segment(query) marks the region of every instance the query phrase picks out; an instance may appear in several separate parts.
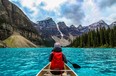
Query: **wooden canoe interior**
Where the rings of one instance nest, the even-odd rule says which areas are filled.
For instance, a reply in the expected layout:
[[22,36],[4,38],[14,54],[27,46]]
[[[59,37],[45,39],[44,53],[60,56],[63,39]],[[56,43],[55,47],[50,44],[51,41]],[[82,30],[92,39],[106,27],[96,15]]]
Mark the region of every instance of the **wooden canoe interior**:
[[[51,74],[50,70],[51,71],[49,68],[49,64],[43,68],[36,76],[62,76],[60,75],[55,75]],[[65,73],[67,74],[65,75],[61,75],[64,76],[77,76],[66,64],[65,66],[65,70],[62,71],[67,71]]]

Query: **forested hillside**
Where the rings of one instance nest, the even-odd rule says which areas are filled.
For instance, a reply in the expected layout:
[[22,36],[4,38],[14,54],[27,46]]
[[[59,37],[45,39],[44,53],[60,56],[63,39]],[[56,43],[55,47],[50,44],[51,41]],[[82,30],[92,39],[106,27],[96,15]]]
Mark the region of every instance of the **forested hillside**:
[[76,38],[71,44],[71,46],[76,47],[116,47],[116,26],[112,27],[114,28],[107,28],[109,29],[103,28],[102,28],[94,30],[91,31]]

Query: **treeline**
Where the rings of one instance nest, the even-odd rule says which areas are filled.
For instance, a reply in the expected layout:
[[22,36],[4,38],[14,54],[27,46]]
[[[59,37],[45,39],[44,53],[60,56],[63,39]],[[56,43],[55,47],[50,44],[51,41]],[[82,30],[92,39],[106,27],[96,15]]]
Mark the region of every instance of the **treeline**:
[[111,29],[112,28],[105,29],[107,28],[102,28],[94,30],[91,31],[76,38],[71,44],[71,46],[76,47],[116,47],[116,26],[115,26]]

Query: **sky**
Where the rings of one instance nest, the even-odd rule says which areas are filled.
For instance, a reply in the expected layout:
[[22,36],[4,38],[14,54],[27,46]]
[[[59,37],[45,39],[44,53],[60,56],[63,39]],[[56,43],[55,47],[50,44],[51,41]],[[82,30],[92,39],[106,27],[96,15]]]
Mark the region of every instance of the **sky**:
[[49,17],[53,18],[53,19],[56,23],[59,22],[63,21],[65,22],[67,26],[73,25],[78,26],[81,24],[83,26],[87,26],[95,22],[98,22],[100,20],[104,20],[107,24],[111,24],[112,22],[116,21],[116,0],[8,0],[10,1],[18,6],[29,18],[31,20],[36,23],[38,21],[44,20],[45,19]]

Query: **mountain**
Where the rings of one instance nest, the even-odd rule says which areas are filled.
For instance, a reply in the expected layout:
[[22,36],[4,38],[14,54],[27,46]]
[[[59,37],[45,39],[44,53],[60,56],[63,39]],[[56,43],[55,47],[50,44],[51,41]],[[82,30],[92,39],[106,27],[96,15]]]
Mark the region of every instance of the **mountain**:
[[79,30],[83,28],[82,25],[80,25],[76,28]]
[[[45,41],[45,43],[47,39],[48,43],[51,42],[53,42],[52,45],[53,45],[54,41],[58,41],[61,42],[62,46],[66,46],[70,44],[72,40],[74,40],[76,37],[88,32],[91,30],[94,30],[101,27],[105,27],[108,28],[108,25],[102,20],[99,21],[92,24],[88,26],[84,26],[80,25],[77,27],[76,27],[73,25],[72,24],[69,28],[65,23],[66,22],[61,21],[63,22],[58,22],[56,25],[55,21],[51,18],[47,18],[47,19],[39,21],[38,22],[37,24],[34,24],[34,27],[38,28],[37,29],[40,33],[40,34]],[[62,43],[64,42],[67,44]]]
[[58,23],[57,22],[59,29],[63,34],[63,36],[69,36],[69,27],[64,23],[66,22],[59,22]]
[[15,48],[29,47],[38,47],[30,41],[25,38],[18,33],[14,32],[16,33],[12,33],[14,34],[12,35],[3,41],[6,46],[12,48],[16,47]]
[[8,0],[0,0],[0,33],[1,37],[0,35],[0,40],[3,40],[7,38],[13,34],[13,32],[17,32],[19,33],[26,38],[35,43],[39,45],[40,44],[42,43],[38,42],[42,40],[41,39],[38,32],[36,30],[33,26],[31,21],[29,19],[22,11],[22,10]]
[[106,21],[100,20],[100,21],[93,23],[87,26],[83,26],[82,28],[82,25],[80,25],[77,27],[80,33],[79,35],[81,35],[90,31],[91,30],[96,30],[98,28],[99,29],[105,27],[106,29],[110,26],[104,22]]
[[110,28],[114,28],[112,27],[116,26],[116,21],[114,22],[111,24],[110,23]]
[[98,28],[98,29],[101,28],[105,27],[106,29],[110,26],[107,24],[102,20],[99,21],[94,23],[90,25],[89,24],[89,28],[90,30],[94,30]]
[[61,21],[63,22],[58,22],[56,25],[55,20],[54,22],[52,18],[47,18],[47,19],[40,21],[38,21],[38,24],[34,27],[37,27],[38,31],[40,31],[40,32],[42,36],[42,38],[47,38],[51,39],[51,37],[54,41],[58,41],[58,39],[60,43],[63,39],[64,40],[66,41],[67,40],[70,44],[70,40],[71,41],[75,39],[75,37],[77,37],[84,34],[85,33],[87,33],[92,30],[96,30],[98,28],[99,29],[105,27],[106,29],[110,26],[112,26],[113,27],[116,23],[116,22],[115,22],[110,25],[109,26],[106,22],[105,24],[105,21],[101,20],[97,22],[91,24],[87,26],[84,26],[80,25],[77,27],[74,26],[76,25],[72,25],[69,27],[64,23],[66,22]]
[[69,30],[70,34],[74,36],[78,36],[79,34],[79,32],[77,28],[73,25],[72,24],[69,28]]
[[58,23],[60,31],[64,34],[64,36],[70,37],[69,36],[69,35],[76,36],[80,35],[80,31],[77,29],[81,29],[82,28],[77,28],[73,25],[72,24],[69,28],[65,23],[66,22],[60,22]]
[[57,25],[53,20],[52,18],[47,18],[47,19],[39,21],[38,21],[37,25],[37,29],[38,27],[41,34],[42,38],[51,38],[51,36],[60,36],[60,32],[58,30]]
[[54,20],[51,18],[47,18],[47,19],[39,21],[38,21],[37,25],[34,26],[38,28],[37,29],[40,33],[40,34],[42,37],[45,43],[48,44],[53,45],[55,41],[63,42],[61,41],[66,42],[64,43],[66,44],[62,43],[61,42],[62,46],[68,46],[66,45],[70,43],[69,40],[69,35],[70,31],[69,33],[69,27],[63,22],[59,22],[56,24]]

